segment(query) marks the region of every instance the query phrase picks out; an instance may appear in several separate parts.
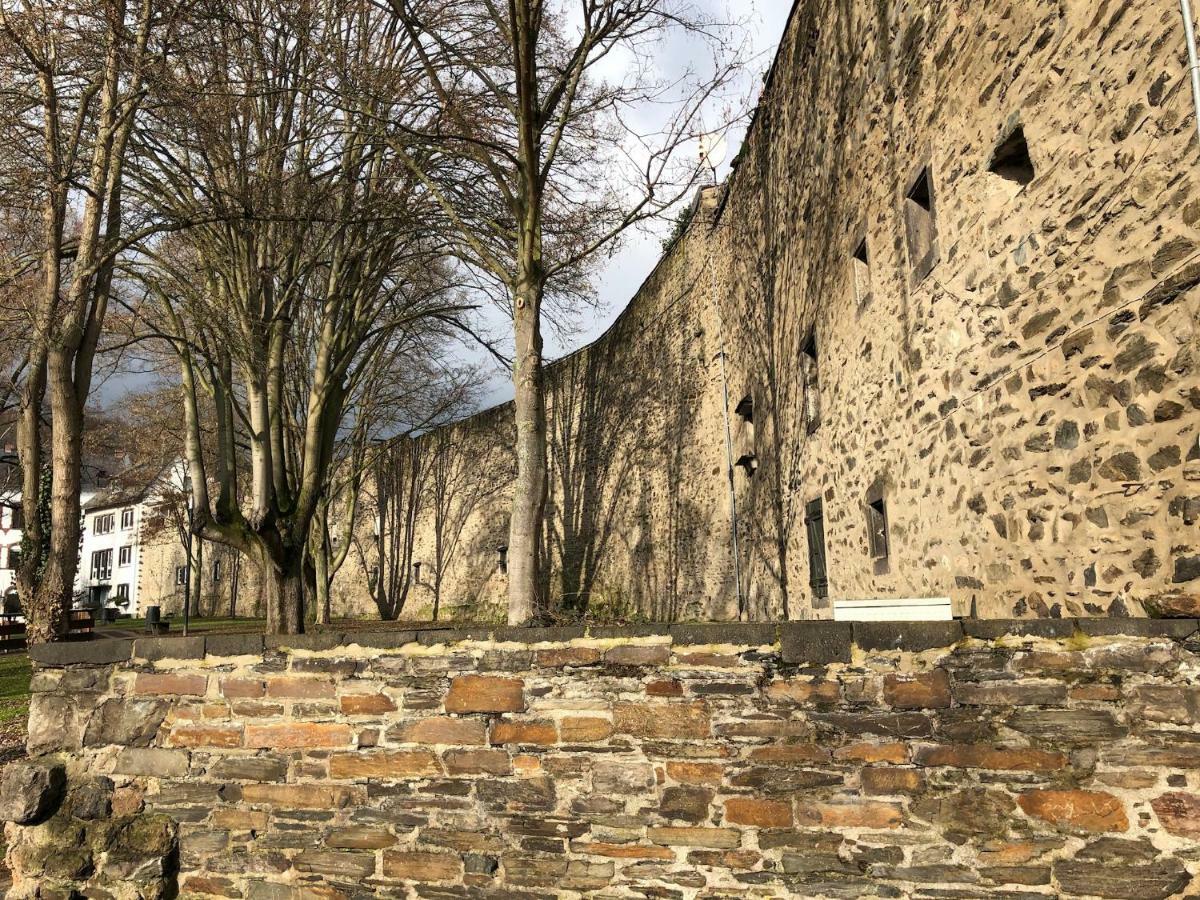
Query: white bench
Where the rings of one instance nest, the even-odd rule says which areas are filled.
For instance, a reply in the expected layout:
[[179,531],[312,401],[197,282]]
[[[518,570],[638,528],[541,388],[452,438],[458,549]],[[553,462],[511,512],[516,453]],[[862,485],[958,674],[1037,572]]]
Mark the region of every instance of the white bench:
[[833,599],[833,620],[838,621],[852,622],[905,621],[950,621],[953,617],[950,597],[932,598],[887,598],[848,600]]

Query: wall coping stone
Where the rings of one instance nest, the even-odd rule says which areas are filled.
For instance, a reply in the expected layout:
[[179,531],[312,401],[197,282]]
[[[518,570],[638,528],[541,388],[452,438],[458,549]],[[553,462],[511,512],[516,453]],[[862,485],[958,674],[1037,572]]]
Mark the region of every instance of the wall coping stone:
[[493,626],[378,629],[367,631],[320,631],[304,635],[284,636],[243,633],[115,639],[97,637],[37,645],[30,649],[30,658],[40,666],[109,665],[137,659],[152,662],[168,659],[261,655],[265,650],[324,652],[351,645],[377,649],[397,649],[413,642],[426,647],[463,642],[537,643],[565,643],[585,639],[602,640],[668,637],[674,646],[728,645],[750,648],[779,645],[783,663],[818,665],[851,662],[854,650],[920,652],[952,646],[964,639],[993,640],[1005,637],[1066,638],[1078,633],[1090,637],[1132,636],[1185,640],[1200,633],[1200,619],[1095,618],[1067,619],[970,619],[941,622],[883,622],[851,623],[817,620],[776,623],[662,623],[625,626],[579,626],[525,627]]

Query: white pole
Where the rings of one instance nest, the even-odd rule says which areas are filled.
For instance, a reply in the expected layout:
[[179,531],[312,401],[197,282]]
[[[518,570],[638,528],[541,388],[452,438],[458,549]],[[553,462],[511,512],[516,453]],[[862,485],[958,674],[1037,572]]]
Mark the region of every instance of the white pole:
[[1196,111],[1196,127],[1200,134],[1200,61],[1198,61],[1194,22],[1191,10],[1190,0],[1180,0],[1189,60],[1189,66],[1194,104]]

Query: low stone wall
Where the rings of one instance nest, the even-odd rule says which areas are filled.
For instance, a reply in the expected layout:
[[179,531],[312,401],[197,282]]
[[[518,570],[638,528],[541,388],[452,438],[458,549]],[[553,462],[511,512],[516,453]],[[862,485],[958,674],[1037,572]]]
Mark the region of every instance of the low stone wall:
[[319,635],[290,641],[233,636],[77,643],[36,649],[28,761],[5,770],[2,796],[14,897],[70,897],[419,898],[1048,897],[1166,898],[1200,888],[1200,644],[1195,620],[1047,620],[853,626],[825,623]]

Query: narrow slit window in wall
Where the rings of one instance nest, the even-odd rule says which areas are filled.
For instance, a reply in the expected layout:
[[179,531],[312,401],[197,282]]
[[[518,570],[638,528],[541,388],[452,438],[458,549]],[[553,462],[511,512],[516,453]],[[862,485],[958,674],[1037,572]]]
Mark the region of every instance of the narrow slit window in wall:
[[904,217],[909,261],[914,281],[920,281],[932,270],[937,258],[937,234],[934,207],[933,187],[929,167],[923,167],[917,176],[907,194],[904,203]]
[[826,556],[822,500],[818,498],[806,504],[806,514],[805,518],[807,538],[810,584],[815,600],[825,600],[828,596],[828,578],[826,564]]
[[507,560],[508,548],[505,544],[497,548],[498,560],[498,570],[500,574],[507,574],[508,570],[508,558]]
[[873,562],[886,564],[889,558],[888,529],[886,502],[882,497],[867,503],[868,536],[869,550]]
[[853,253],[851,261],[855,300],[859,307],[867,305],[871,298],[871,286],[869,252],[865,236],[858,244]]
[[1018,189],[1032,182],[1036,174],[1022,126],[1017,126],[1000,144],[994,152],[989,167],[989,172],[1010,185]]
[[811,434],[816,431],[820,424],[821,413],[818,352],[815,333],[812,333],[802,346],[800,355],[801,377],[803,392],[803,412],[806,431]]
[[735,466],[741,468],[747,477],[752,477],[757,469],[758,463],[756,456],[753,454],[744,454],[735,462]]

